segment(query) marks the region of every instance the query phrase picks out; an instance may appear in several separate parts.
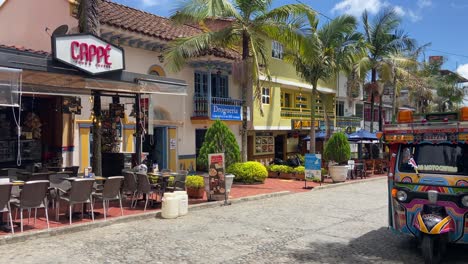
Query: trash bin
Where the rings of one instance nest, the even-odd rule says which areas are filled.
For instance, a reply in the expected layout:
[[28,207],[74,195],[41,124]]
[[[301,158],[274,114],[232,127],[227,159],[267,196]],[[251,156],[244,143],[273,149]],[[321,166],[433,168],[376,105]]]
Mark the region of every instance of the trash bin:
[[179,213],[179,198],[173,193],[164,193],[164,195],[162,199],[162,207],[161,214],[162,218],[165,218],[169,219],[178,217]]
[[179,208],[178,215],[181,216],[186,215],[188,212],[188,196],[186,191],[175,191],[174,193],[177,198],[178,198],[179,202]]

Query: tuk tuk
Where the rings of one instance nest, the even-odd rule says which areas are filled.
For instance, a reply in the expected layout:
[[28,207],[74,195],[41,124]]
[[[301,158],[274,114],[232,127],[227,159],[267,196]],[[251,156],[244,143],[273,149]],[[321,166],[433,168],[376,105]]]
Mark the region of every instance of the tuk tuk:
[[440,113],[432,113],[421,115],[413,115],[413,111],[405,110],[398,112],[397,124],[385,124],[383,132],[384,142],[388,145],[390,152],[390,167],[388,176],[389,226],[391,230],[416,237],[420,242],[423,257],[426,263],[437,263],[441,261],[446,248],[447,243],[468,243],[468,107],[463,107],[460,112]]

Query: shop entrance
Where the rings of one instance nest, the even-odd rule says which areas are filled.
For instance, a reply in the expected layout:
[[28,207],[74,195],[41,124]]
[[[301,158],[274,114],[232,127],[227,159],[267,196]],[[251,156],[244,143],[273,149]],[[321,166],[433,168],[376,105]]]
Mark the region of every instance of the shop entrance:
[[285,159],[284,150],[284,135],[279,135],[275,136],[275,158],[278,158],[283,160]]
[[148,165],[151,165],[157,163],[159,170],[166,169],[177,170],[177,143],[176,128],[170,127],[153,127],[153,135],[145,135],[143,146],[143,152],[148,153]]

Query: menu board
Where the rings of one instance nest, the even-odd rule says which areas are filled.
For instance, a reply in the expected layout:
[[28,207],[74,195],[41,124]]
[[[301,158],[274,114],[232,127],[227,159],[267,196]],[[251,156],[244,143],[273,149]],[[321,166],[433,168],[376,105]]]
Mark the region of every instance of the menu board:
[[223,200],[226,192],[225,179],[225,167],[224,169],[225,164],[225,160],[224,153],[215,153],[213,154],[208,154],[209,166],[209,182],[210,196],[216,200],[220,200],[218,196],[222,196]]
[[254,153],[255,155],[270,154],[274,154],[274,137],[272,136],[256,136],[255,139],[255,144]]

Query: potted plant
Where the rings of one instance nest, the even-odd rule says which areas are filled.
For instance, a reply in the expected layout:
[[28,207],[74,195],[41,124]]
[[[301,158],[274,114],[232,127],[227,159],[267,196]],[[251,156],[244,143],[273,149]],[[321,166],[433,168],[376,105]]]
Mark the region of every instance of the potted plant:
[[234,181],[239,182],[246,184],[259,183],[263,183],[268,176],[268,172],[265,166],[258,162],[252,161],[240,163],[235,163],[228,167],[227,172],[235,175]]
[[190,198],[199,199],[203,198],[204,191],[204,178],[201,176],[194,175],[192,176],[187,176],[185,186],[186,184],[187,193],[189,197]]
[[324,150],[324,159],[328,161],[332,161],[338,164],[334,165],[329,165],[329,173],[334,183],[335,182],[342,182],[346,181],[348,169],[347,162],[350,158],[351,154],[350,145],[348,140],[345,134],[341,132],[333,134],[326,144]]
[[303,166],[298,166],[293,169],[293,173],[295,174],[295,178],[298,180],[305,180],[305,167]]

